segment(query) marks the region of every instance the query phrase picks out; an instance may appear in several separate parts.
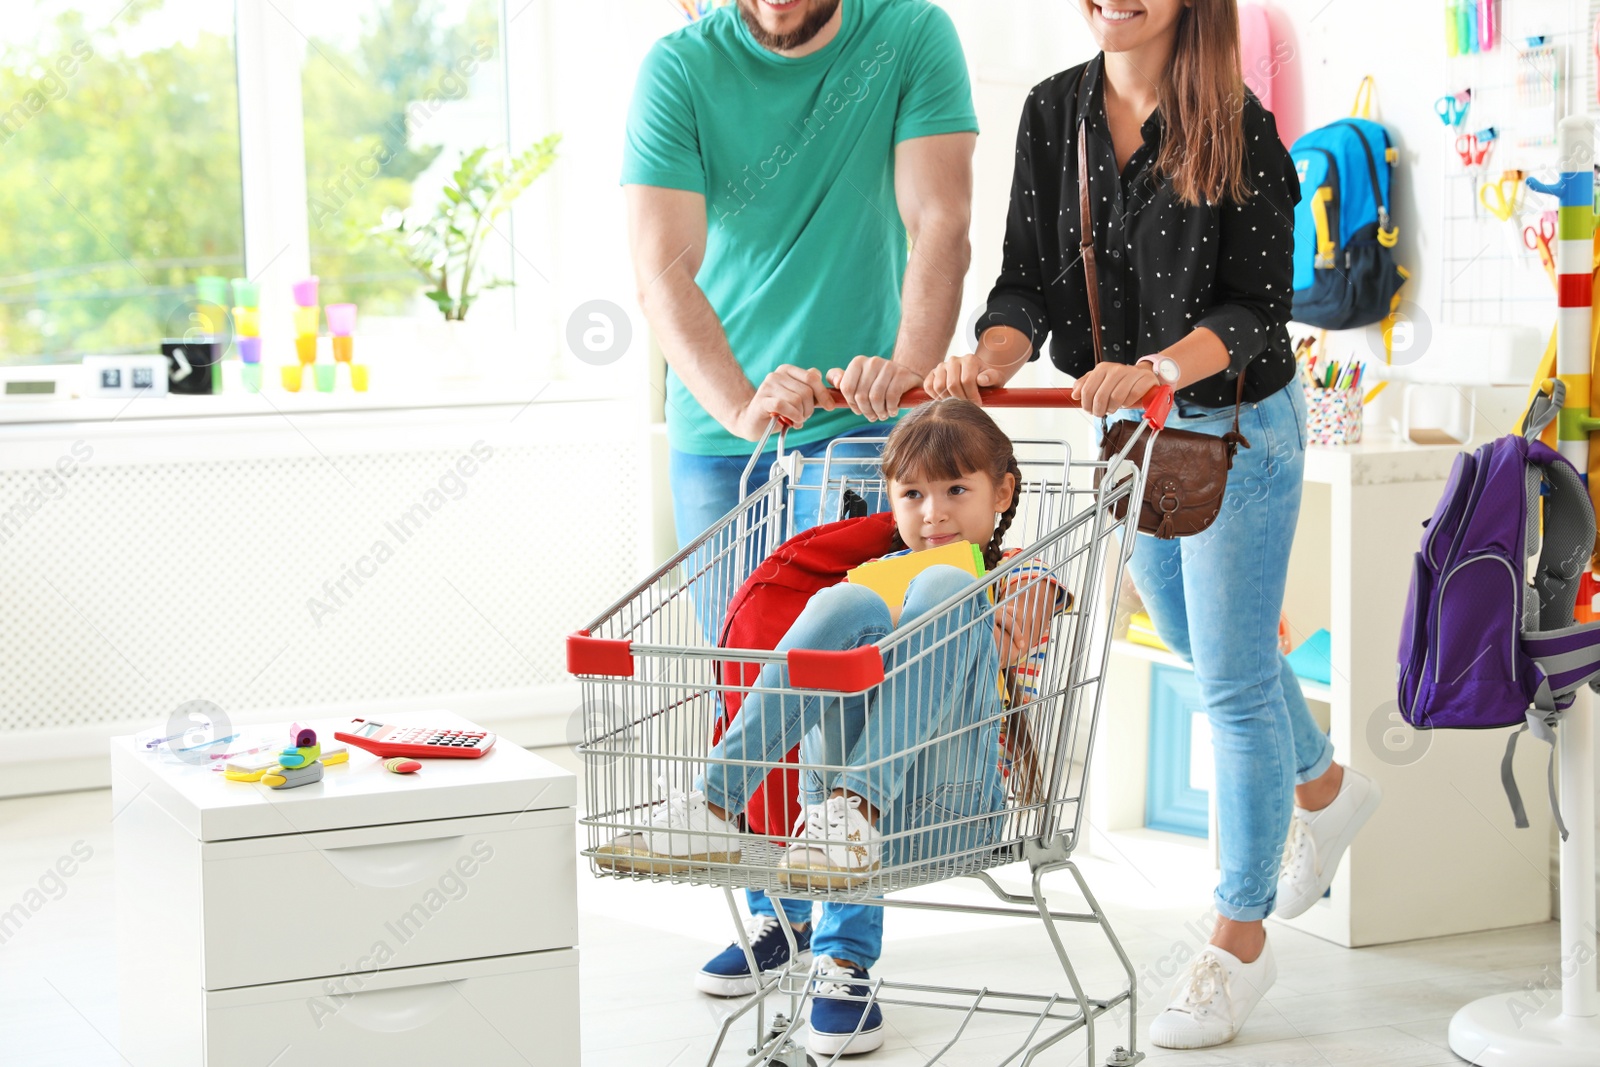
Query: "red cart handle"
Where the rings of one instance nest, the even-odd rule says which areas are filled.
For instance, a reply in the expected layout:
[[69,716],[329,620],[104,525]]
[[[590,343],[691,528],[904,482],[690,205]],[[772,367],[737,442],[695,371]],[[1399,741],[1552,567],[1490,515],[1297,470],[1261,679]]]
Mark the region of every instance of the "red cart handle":
[[[1005,408],[1081,408],[1081,404],[1068,388],[1022,388],[986,387],[979,390],[985,406]],[[1144,420],[1156,431],[1162,430],[1174,403],[1173,387],[1163,384],[1153,388],[1142,397],[1138,406],[1144,408]],[[913,388],[902,395],[899,406],[903,409],[913,407],[931,399],[923,388]],[[844,403],[843,394],[837,389],[829,389],[836,402]],[[775,415],[786,427],[789,421]]]

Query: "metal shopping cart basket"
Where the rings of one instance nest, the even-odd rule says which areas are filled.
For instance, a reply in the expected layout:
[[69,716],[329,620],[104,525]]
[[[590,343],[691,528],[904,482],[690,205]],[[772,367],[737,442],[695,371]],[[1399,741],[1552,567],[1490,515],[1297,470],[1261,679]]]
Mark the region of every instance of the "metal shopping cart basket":
[[[1023,485],[1005,543],[1022,551],[873,646],[821,656],[715,646],[728,599],[794,531],[796,515],[825,523],[884,496],[875,457],[883,439],[845,439],[815,459],[780,449],[768,479],[693,543],[568,640],[568,669],[581,680],[584,704],[586,856],[595,875],[722,887],[752,974],[758,970],[731,891],[751,887],[784,897],[1038,919],[1071,989],[1028,992],[951,988],[873,978],[864,1000],[950,1010],[956,1032],[929,1065],[958,1041],[976,1014],[1020,1016],[1030,1028],[1005,1063],[1028,1063],[1082,1028],[1090,1064],[1097,1064],[1093,1020],[1124,1005],[1129,1033],[1104,1062],[1110,1067],[1138,1064],[1136,983],[1131,963],[1072,858],[1082,830],[1087,776],[1122,572],[1135,544],[1126,516],[1138,514],[1144,471],[1125,459],[1141,435],[1110,461],[1075,459],[1066,441],[1015,441]],[[786,866],[788,847],[800,838],[744,835],[700,849],[701,859],[619,859],[611,843],[646,833],[671,796],[714,769],[776,771],[781,762],[713,755],[712,736],[734,696],[746,715],[807,697],[813,716],[798,765],[813,803],[845,772],[870,775],[896,763],[908,777],[905,793],[974,771],[951,763],[990,760],[1009,765],[1000,808],[920,804],[916,814],[885,817],[880,865],[866,873],[827,876]],[[1009,672],[1010,694],[947,723],[947,731],[865,761],[847,762],[847,748],[874,729],[895,739],[884,708],[918,709],[938,695],[921,687],[975,635],[990,639],[998,612],[1030,587],[1006,582],[1020,567],[1070,593],[1028,662],[1028,685]],[[810,994],[810,969],[793,963],[786,971],[763,974],[756,990],[724,1022],[708,1062],[714,1064],[735,1022],[752,1011],[756,1040],[747,1063],[802,1067],[814,1063],[793,1040]],[[1066,952],[1058,923],[1093,923],[1103,932],[1128,978],[1109,997],[1088,996]],[[930,900],[916,890],[956,877],[976,878],[998,899],[987,905]],[[986,390],[989,406],[1077,406],[1067,389]],[[1082,912],[1053,910],[1046,901],[1044,878],[1068,871],[1088,907]],[[989,872],[1019,861],[1030,867],[1031,891],[1010,892]],[[1171,404],[1170,389],[1147,397],[1145,425],[1157,433]],[[740,684],[723,669],[732,660],[764,667],[751,684]],[[795,936],[781,907],[776,913],[795,960]],[[779,1007],[767,1027],[765,1002],[776,995]],[[746,469],[747,479],[764,450],[764,439]]]

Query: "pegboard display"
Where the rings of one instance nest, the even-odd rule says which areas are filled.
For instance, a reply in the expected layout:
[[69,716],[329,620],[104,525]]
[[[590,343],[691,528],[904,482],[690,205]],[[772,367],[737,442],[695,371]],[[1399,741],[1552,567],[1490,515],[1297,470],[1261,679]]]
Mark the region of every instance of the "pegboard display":
[[[153,723],[187,700],[208,699],[228,712],[531,687],[564,682],[563,637],[637,582],[648,496],[639,444],[627,440],[490,444],[466,427],[458,447],[208,459],[203,446],[187,461],[118,464],[113,447],[101,444],[58,491],[0,530],[0,579],[8,600],[0,628],[0,732]],[[0,501],[11,508],[48,479],[47,468],[0,470]]]
[[[1521,188],[1512,218],[1502,221],[1479,201],[1479,190],[1516,170],[1550,179],[1556,171],[1554,136],[1556,123],[1568,113],[1600,114],[1595,56],[1595,26],[1600,14],[1600,0],[1496,0],[1499,35],[1491,51],[1449,57],[1445,64],[1447,82],[1434,95],[1455,95],[1471,89],[1471,105],[1460,127],[1435,126],[1434,133],[1447,162],[1441,198],[1442,270],[1442,312],[1445,322],[1457,325],[1490,323],[1526,325],[1547,330],[1554,319],[1554,293],[1539,252],[1524,241],[1524,228],[1538,225],[1543,212],[1555,210],[1555,199]],[[1459,135],[1479,133],[1492,127],[1498,135],[1481,169],[1463,167],[1456,142]],[[1518,184],[1508,177],[1506,189]]]

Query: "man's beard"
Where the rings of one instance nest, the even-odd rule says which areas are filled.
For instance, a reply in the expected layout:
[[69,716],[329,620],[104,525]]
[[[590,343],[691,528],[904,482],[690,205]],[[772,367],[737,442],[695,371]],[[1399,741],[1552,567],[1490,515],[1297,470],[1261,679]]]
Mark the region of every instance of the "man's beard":
[[825,0],[807,16],[799,28],[791,33],[773,34],[762,27],[755,9],[757,0],[738,0],[738,9],[741,17],[755,41],[764,48],[780,52],[791,51],[811,41],[831,19],[838,8],[841,0]]

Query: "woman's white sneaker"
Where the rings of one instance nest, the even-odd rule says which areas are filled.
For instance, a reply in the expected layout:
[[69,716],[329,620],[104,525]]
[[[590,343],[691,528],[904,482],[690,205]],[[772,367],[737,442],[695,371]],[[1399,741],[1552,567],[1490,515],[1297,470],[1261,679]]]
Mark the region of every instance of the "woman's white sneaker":
[[1382,799],[1382,790],[1374,780],[1345,766],[1339,793],[1325,808],[1310,812],[1297,806],[1293,810],[1289,835],[1284,848],[1276,893],[1274,915],[1281,919],[1291,919],[1309,910],[1331,885],[1343,855],[1357,833],[1374,812]]
[[1199,1049],[1224,1044],[1234,1039],[1253,1009],[1276,979],[1277,971],[1269,940],[1255,961],[1246,964],[1224,949],[1208,944],[1178,977],[1167,1007],[1150,1025],[1149,1040],[1157,1046],[1170,1049]]

